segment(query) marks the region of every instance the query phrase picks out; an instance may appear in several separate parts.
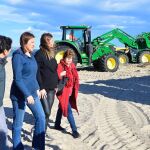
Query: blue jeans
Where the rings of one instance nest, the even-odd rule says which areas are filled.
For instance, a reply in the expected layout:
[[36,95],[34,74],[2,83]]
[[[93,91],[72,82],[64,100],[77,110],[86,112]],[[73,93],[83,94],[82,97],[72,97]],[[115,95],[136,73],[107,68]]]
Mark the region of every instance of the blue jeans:
[[[73,115],[72,110],[70,103],[68,103],[68,114],[67,118],[69,122],[70,126],[72,130],[72,132],[77,131],[77,130],[75,122]],[[56,117],[55,126],[58,127],[60,126],[61,122],[62,115],[62,111],[60,107],[61,106],[59,106]]]
[[7,129],[5,114],[3,106],[1,106],[0,109],[0,149],[4,150],[8,150],[9,148],[7,144],[8,144],[7,141],[8,143],[7,137],[8,127]]
[[[34,104],[27,104],[27,105],[31,111],[35,119],[35,128],[32,143],[32,147],[35,149],[41,150],[45,150],[45,115],[40,101],[38,97],[36,98],[34,98]],[[22,100],[15,101],[17,100],[12,100],[13,108],[13,125],[12,134],[13,146],[13,150],[23,150],[24,148],[24,147],[21,141],[21,133],[24,117],[25,114],[26,102]]]

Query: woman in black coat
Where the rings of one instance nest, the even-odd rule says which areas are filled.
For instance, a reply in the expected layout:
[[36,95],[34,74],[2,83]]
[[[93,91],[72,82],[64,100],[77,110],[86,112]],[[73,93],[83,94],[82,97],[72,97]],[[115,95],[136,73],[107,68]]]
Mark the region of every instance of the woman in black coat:
[[55,90],[57,87],[58,80],[57,69],[57,63],[54,57],[55,53],[54,43],[52,34],[48,33],[44,33],[41,37],[40,42],[40,50],[37,51],[35,55],[36,60],[38,65],[38,71],[37,78],[40,88],[41,98],[41,102],[45,113],[46,119],[46,128],[47,128],[50,115],[55,96]]

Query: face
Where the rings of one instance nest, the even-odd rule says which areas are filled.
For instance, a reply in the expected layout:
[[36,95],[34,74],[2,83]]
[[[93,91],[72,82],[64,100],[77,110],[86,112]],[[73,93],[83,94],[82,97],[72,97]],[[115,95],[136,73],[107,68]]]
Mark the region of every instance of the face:
[[7,50],[4,51],[4,55],[7,57],[9,54],[11,49],[7,51]]
[[31,38],[24,47],[27,52],[32,52],[34,48],[35,44],[35,39],[33,38]]
[[11,49],[9,50],[4,50],[3,54],[5,55],[3,56],[7,57],[9,54]]
[[54,42],[53,38],[49,37],[46,37],[46,41],[49,48],[53,48],[54,46]]
[[73,60],[71,56],[71,58],[66,57],[65,59],[65,63],[68,65],[70,65],[71,64]]

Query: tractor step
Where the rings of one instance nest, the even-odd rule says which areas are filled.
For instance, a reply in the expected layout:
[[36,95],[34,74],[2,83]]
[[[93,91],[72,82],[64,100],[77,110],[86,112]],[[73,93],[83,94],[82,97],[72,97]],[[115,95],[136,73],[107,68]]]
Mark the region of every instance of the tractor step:
[[88,57],[86,58],[82,58],[82,66],[88,66],[89,64],[89,58]]
[[88,56],[84,53],[82,55],[81,53],[82,62],[82,66],[88,66],[89,64],[89,60]]
[[88,63],[89,62],[89,58],[82,58],[82,63]]

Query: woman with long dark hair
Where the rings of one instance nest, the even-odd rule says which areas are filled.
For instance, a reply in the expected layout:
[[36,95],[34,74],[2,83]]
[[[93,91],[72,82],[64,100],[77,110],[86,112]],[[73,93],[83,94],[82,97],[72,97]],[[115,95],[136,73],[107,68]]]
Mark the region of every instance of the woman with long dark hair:
[[[57,87],[58,80],[57,69],[57,63],[54,56],[55,54],[55,48],[52,34],[48,33],[43,33],[40,40],[40,49],[36,52],[35,56],[38,66],[38,72],[37,77],[40,88],[41,98],[41,102],[45,113],[46,119],[46,130],[48,125],[49,119],[55,96],[55,90]],[[46,133],[47,137],[49,136]]]

